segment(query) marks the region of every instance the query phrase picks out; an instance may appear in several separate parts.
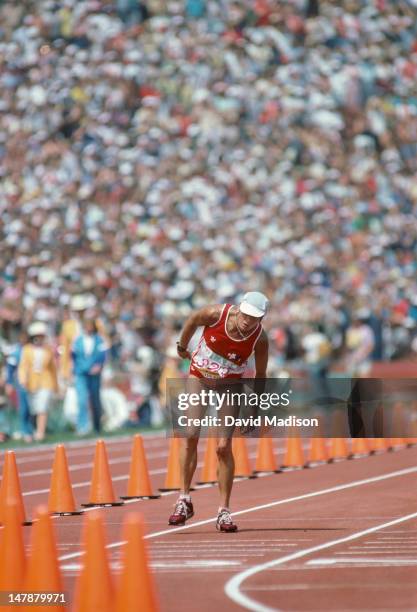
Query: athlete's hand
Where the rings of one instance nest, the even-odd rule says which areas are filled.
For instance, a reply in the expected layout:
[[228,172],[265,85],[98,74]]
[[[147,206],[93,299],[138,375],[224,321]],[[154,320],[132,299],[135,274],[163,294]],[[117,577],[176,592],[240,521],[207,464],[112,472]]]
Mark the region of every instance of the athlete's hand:
[[191,359],[191,355],[187,348],[182,347],[177,341],[177,352],[178,356],[182,359]]
[[241,435],[245,435],[244,436],[249,434],[253,431],[254,431],[256,427],[253,425],[243,425],[240,427],[240,431]]
[[254,423],[253,425],[253,420],[256,418],[258,414],[258,410],[256,406],[252,406],[247,412],[245,410],[244,418],[247,419],[251,418],[252,423],[250,423],[246,425],[241,425],[240,428],[240,433],[243,435],[247,435],[254,431],[257,427]]

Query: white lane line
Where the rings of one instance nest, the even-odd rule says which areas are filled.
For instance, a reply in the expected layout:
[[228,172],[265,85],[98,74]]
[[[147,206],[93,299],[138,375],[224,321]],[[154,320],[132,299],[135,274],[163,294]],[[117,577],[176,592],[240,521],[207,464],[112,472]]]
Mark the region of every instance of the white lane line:
[[[196,552],[200,552],[200,550],[208,550],[215,549],[228,551],[230,548],[230,544],[219,544],[215,542],[209,545],[196,545],[194,546],[188,542],[184,544],[176,544],[160,546],[155,542],[153,547],[153,551],[162,551],[162,552],[170,550],[174,551],[189,550],[195,550]],[[297,546],[297,542],[289,543],[269,544],[271,545],[260,544],[258,540],[256,540],[251,544],[233,543],[233,550],[238,550],[241,548],[244,550],[249,550],[252,548],[256,551],[261,545],[263,549],[280,549],[286,547],[292,547]]]
[[[194,552],[185,553],[171,552],[172,553],[167,552],[160,556],[152,554],[151,557],[156,558],[169,559],[170,557],[176,559],[180,559],[190,557],[195,559],[196,557]],[[220,554],[227,556],[231,556],[234,558],[242,558],[246,559],[250,556],[251,557],[263,557],[265,553],[261,552],[256,553],[240,552],[236,552],[230,551],[229,553],[223,552]],[[207,551],[207,554],[213,554],[213,551]],[[279,550],[276,552],[285,552]]]
[[225,560],[214,560],[210,559],[204,560],[185,561],[181,563],[169,562],[151,562],[150,564],[151,568],[158,569],[181,569],[185,566],[187,569],[194,568],[207,568],[235,566],[241,566],[241,561]]
[[323,558],[321,559],[315,559],[307,561],[305,565],[312,566],[324,566],[344,564],[360,564],[361,567],[367,565],[401,565],[399,566],[408,565],[417,565],[417,558],[411,559],[385,558],[387,559],[361,558]]
[[[361,552],[361,550],[349,551],[348,549],[347,551],[341,552],[336,552],[335,555],[366,555],[373,554],[373,555],[377,554],[386,555],[388,551],[386,551],[370,550]],[[394,553],[394,551],[390,550],[390,554],[403,555],[409,555],[411,551],[410,550],[406,551],[399,551]]]
[[[302,583],[294,583],[287,585],[284,584],[280,585],[260,585],[250,590],[261,592],[283,591],[322,590],[331,590],[343,588],[356,588],[358,583],[348,582],[339,583],[335,582],[326,583],[322,582],[320,584]],[[384,582],[384,589],[404,589],[403,585],[395,583]],[[361,585],[361,589],[381,589],[381,585],[378,583],[366,583]]]
[[409,537],[405,536],[402,536],[398,538],[382,538],[377,542],[368,542],[371,543],[381,543],[394,544],[406,542],[417,542],[417,538],[413,536]]
[[401,538],[382,538],[382,537],[375,541],[368,541],[367,543],[368,545],[375,544],[383,544],[392,545],[405,542],[406,543],[413,542],[417,542],[417,538],[413,537],[401,536]]
[[392,545],[367,545],[365,544],[361,546],[350,546],[349,549],[353,550],[357,549],[366,550],[394,550],[392,549],[398,550],[402,549],[407,548],[417,549],[417,545],[415,544],[413,545],[405,543],[405,544],[401,543],[399,546],[398,544]]
[[[378,476],[343,484],[328,488],[297,496],[283,499],[268,503],[252,507],[232,513],[235,517],[244,514],[281,505],[312,498],[353,488],[417,472],[417,467],[411,467]],[[216,516],[211,518],[189,523],[180,527],[175,527],[152,533],[146,535],[144,539],[149,539],[182,531],[200,526],[209,524],[216,520]],[[83,554],[82,551],[61,557],[58,560],[64,560],[77,557]],[[125,541],[120,541],[107,545],[107,548],[114,548],[123,545]]]
[[417,518],[417,512],[416,512],[353,534],[296,552],[288,555],[250,568],[233,576],[225,585],[225,591],[229,598],[239,605],[249,610],[256,612],[277,612],[278,608],[272,608],[261,603],[253,599],[241,592],[240,588],[243,582],[256,574],[322,550],[357,539],[385,528],[405,522]]
[[[183,568],[192,569],[194,568],[199,569],[221,568],[230,567],[238,567],[242,566],[242,562],[237,560],[225,560],[204,559],[200,560],[186,560],[179,562],[169,561],[165,562],[161,561],[151,562],[149,563],[151,570],[160,569],[185,569]],[[82,564],[75,563],[66,564],[60,565],[61,570],[67,572],[74,572],[78,573],[82,568]]]
[[[417,529],[413,529],[411,530],[403,530],[387,531],[387,533],[394,534],[405,534],[416,533],[417,536]],[[380,537],[385,537],[383,536],[382,536]],[[393,537],[391,536],[390,536],[388,537]]]

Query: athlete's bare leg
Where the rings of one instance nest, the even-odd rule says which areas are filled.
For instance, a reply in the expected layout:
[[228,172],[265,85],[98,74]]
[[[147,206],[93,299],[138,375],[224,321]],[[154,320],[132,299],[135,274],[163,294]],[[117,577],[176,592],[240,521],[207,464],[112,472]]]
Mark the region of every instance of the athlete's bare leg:
[[[183,439],[180,452],[180,465],[182,484],[182,489],[181,493],[189,496],[191,484],[197,465],[197,449],[200,431],[199,427],[189,426],[186,431],[186,437]],[[198,378],[191,375],[187,381],[186,390],[190,393],[199,393],[203,388],[203,382]],[[186,416],[191,418],[198,419],[203,417],[206,409],[202,406],[189,406]]]
[[180,452],[180,465],[182,481],[182,493],[189,496],[191,484],[197,465],[197,455],[198,437],[191,437],[183,440]]
[[220,498],[220,506],[224,508],[229,508],[231,494],[233,483],[235,467],[234,459],[232,451],[232,442],[231,438],[219,438],[217,449],[218,463],[218,478]]

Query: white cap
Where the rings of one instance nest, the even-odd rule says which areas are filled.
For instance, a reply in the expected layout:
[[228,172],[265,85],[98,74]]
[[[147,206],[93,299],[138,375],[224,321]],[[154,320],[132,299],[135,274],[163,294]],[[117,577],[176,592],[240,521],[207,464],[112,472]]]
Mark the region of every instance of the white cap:
[[30,337],[46,335],[47,333],[47,327],[45,323],[40,321],[39,321],[32,323],[28,328],[28,334]]
[[76,295],[72,297],[70,304],[71,309],[75,311],[85,310],[87,307],[87,301],[84,295]]
[[70,306],[73,311],[79,311],[86,310],[95,306],[96,302],[95,296],[91,294],[80,294],[74,295],[71,299]]
[[262,317],[266,314],[269,304],[269,302],[265,295],[259,292],[247,292],[244,296],[239,308],[242,313],[258,318]]

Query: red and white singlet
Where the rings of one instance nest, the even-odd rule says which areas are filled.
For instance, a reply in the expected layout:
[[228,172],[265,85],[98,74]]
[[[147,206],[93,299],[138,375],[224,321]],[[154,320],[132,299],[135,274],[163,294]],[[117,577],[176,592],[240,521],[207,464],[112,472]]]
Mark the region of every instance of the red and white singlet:
[[197,348],[192,354],[189,374],[201,378],[241,378],[245,371],[247,362],[255,347],[257,341],[262,331],[262,326],[260,322],[248,337],[237,340],[231,337],[227,331],[227,323],[232,304],[224,304],[219,320],[211,326],[205,326]]

